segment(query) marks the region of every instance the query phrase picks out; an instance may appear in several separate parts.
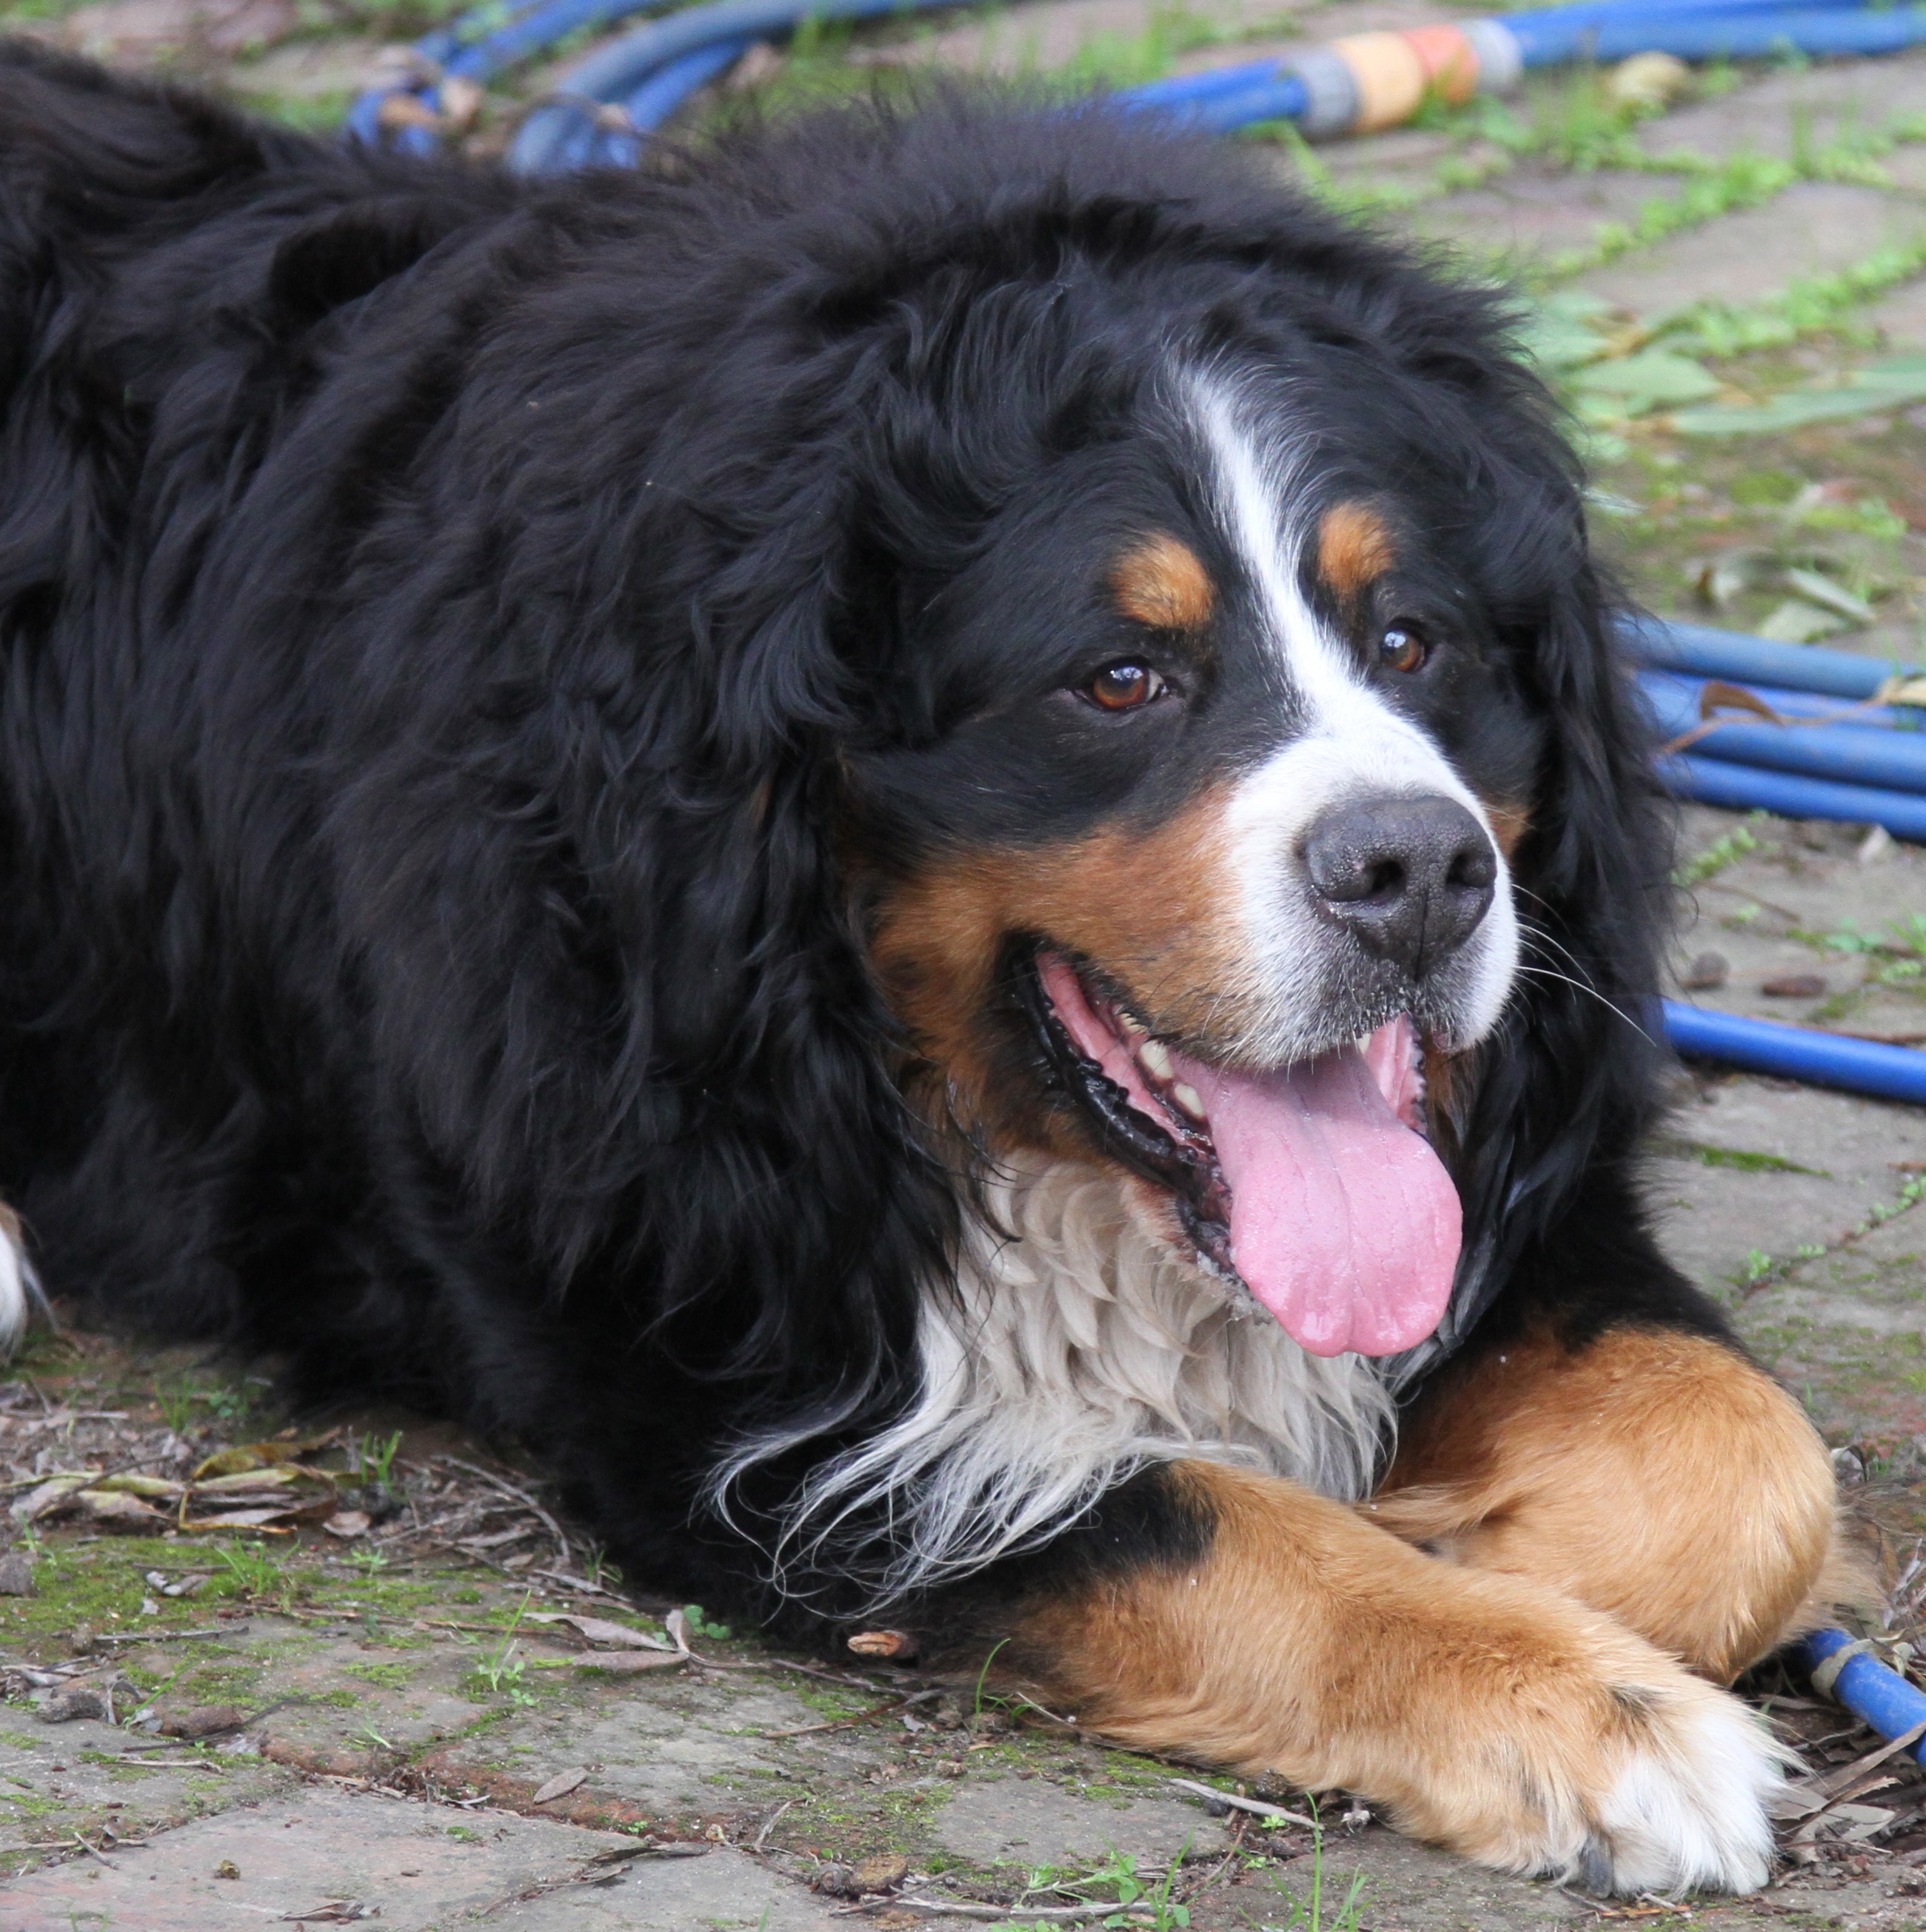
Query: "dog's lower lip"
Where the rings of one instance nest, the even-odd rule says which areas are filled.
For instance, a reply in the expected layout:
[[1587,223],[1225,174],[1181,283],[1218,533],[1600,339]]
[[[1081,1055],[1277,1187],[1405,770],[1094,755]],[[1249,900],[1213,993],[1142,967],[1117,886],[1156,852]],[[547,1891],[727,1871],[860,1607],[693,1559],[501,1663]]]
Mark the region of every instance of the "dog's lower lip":
[[[1234,1281],[1238,1278],[1230,1258],[1229,1192],[1198,1096],[1186,1087],[1180,1100],[1168,1047],[1064,958],[1040,946],[1028,962],[1024,977],[1033,1016],[1048,1060],[1112,1156],[1174,1196],[1180,1226],[1201,1262],[1212,1271]],[[1157,1104],[1156,1113],[1148,1112],[1076,1044],[1043,982],[1042,961],[1051,957],[1073,972],[1082,996],[1129,1054],[1146,1090]],[[1186,1111],[1185,1101],[1195,1103],[1195,1116]]]

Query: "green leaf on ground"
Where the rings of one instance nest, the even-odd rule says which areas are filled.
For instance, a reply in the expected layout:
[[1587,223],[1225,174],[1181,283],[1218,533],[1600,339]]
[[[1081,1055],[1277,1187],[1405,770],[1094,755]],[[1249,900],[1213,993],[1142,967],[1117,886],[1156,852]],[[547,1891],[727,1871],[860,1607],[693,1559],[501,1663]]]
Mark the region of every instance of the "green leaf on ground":
[[1717,405],[1681,411],[1673,418],[1673,428],[1687,435],[1716,436],[1779,434],[1817,422],[1840,420],[1906,406],[1926,398],[1926,356],[1914,355],[1892,358],[1852,370],[1841,382],[1791,390],[1759,404]]
[[1780,602],[1757,626],[1757,634],[1775,641],[1803,644],[1852,628],[1853,622],[1831,609],[1825,609],[1799,598],[1790,598]]
[[1697,361],[1668,350],[1653,349],[1618,358],[1593,363],[1570,378],[1572,387],[1584,398],[1610,398],[1622,415],[1635,416],[1669,406],[1699,402],[1719,393],[1723,385]]
[[1597,360],[1607,352],[1611,338],[1611,319],[1617,314],[1610,302],[1582,290],[1568,290],[1554,293],[1531,305],[1525,326],[1518,332],[1518,342],[1526,353],[1548,370],[1574,369]]
[[1875,614],[1870,604],[1820,572],[1812,569],[1788,566],[1784,572],[1784,584],[1804,601],[1834,614],[1854,625],[1867,625],[1874,621]]

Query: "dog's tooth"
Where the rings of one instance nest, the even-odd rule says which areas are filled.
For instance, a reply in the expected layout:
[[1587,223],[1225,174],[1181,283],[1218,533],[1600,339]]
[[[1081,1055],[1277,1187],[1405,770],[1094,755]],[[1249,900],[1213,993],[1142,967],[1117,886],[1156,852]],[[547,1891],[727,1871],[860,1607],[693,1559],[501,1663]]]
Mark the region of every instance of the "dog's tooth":
[[1173,1066],[1168,1052],[1162,1043],[1153,1039],[1147,1039],[1138,1049],[1136,1057],[1140,1063],[1154,1077],[1163,1081],[1170,1081],[1173,1073]]
[[1178,1083],[1172,1089],[1172,1097],[1180,1108],[1192,1118],[1201,1120],[1205,1118],[1205,1108],[1201,1096],[1194,1088],[1185,1083]]

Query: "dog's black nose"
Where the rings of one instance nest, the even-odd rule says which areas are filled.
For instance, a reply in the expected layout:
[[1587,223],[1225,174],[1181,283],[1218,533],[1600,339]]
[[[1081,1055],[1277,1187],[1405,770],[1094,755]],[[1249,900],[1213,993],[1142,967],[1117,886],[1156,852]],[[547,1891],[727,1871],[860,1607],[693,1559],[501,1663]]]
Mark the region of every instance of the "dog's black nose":
[[1303,850],[1312,887],[1328,913],[1348,928],[1366,950],[1419,980],[1457,952],[1475,930],[1490,906],[1497,868],[1496,855],[1486,831],[1464,806],[1440,795],[1358,800],[1334,807],[1312,823]]

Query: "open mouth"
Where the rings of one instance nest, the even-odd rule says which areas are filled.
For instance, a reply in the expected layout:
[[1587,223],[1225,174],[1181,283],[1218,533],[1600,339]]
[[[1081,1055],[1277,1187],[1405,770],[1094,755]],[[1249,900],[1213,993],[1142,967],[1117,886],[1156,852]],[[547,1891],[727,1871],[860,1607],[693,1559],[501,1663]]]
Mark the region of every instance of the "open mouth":
[[1365,1040],[1293,1065],[1252,1074],[1193,1058],[1149,1031],[1060,955],[1044,950],[1034,956],[1034,1012],[1052,1062],[1114,1155],[1172,1193],[1184,1232],[1206,1265],[1241,1284],[1310,1352],[1393,1354],[1419,1343],[1435,1330],[1448,1304],[1462,1235],[1457,1191],[1424,1135],[1418,1033],[1408,1017],[1391,1022]]

